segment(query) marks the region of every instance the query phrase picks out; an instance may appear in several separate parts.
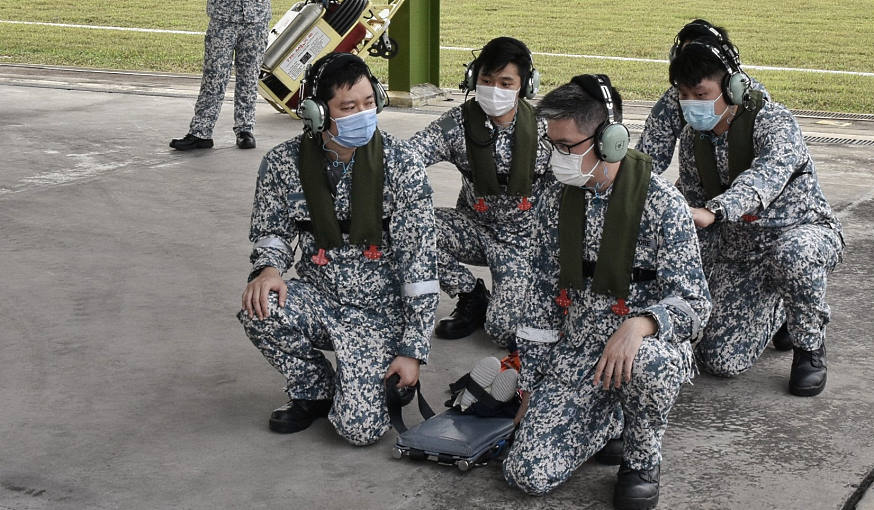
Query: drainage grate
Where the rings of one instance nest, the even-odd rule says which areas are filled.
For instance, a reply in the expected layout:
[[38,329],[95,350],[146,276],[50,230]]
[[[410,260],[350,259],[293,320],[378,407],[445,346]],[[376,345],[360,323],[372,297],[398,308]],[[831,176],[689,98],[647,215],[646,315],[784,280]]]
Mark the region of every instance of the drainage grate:
[[857,114],[849,113],[829,112],[806,110],[790,110],[796,117],[817,118],[826,119],[849,120],[874,121],[874,114]]
[[835,137],[813,136],[804,136],[804,141],[808,143],[822,143],[826,144],[849,145],[874,146],[874,140],[855,139]]

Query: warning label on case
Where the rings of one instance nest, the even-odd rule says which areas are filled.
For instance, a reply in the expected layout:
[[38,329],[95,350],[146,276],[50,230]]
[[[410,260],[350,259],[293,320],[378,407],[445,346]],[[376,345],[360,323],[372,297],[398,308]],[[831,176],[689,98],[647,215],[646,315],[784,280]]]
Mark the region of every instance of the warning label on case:
[[296,80],[301,78],[306,67],[330,44],[331,38],[322,30],[316,25],[301,41],[280,65],[280,68],[290,77]]

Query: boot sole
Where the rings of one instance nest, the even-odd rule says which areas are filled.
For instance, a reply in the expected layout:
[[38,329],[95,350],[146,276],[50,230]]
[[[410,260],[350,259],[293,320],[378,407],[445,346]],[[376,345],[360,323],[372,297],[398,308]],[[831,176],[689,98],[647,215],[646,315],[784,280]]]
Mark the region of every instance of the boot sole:
[[469,331],[463,331],[452,334],[440,330],[439,323],[437,328],[436,328],[434,333],[438,338],[446,340],[455,340],[459,339],[464,338],[471,335],[483,326],[481,325],[477,326]]
[[273,432],[281,434],[289,434],[298,432],[307,429],[312,423],[312,421],[303,426],[285,421],[275,420],[271,418],[269,421],[269,429]]
[[184,151],[196,149],[205,149],[212,148],[214,145],[213,141],[208,143],[198,143],[193,145],[179,146],[175,145],[171,143],[170,147],[180,151]]
[[654,498],[619,498],[614,496],[613,504],[615,509],[620,510],[650,510],[656,508],[659,499],[657,494]]
[[820,385],[811,387],[801,387],[789,385],[789,389],[790,393],[796,396],[800,396],[804,397],[815,396],[821,393],[825,389],[827,376],[823,378],[823,381]]

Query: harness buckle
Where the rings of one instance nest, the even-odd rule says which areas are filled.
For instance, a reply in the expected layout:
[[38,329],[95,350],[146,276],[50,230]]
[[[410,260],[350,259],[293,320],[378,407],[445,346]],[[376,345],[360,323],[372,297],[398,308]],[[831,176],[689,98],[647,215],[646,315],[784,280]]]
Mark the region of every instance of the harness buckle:
[[517,206],[519,210],[523,211],[527,211],[531,209],[533,205],[529,202],[527,197],[523,196],[520,202]]
[[612,312],[618,316],[624,316],[631,312],[623,298],[618,298],[616,303],[613,305],[611,307]]
[[319,266],[323,266],[329,264],[329,259],[325,255],[325,249],[320,248],[317,254],[311,257],[312,262]]
[[568,308],[572,302],[568,295],[567,289],[562,288],[564,289],[560,289],[559,295],[555,298],[555,302],[564,309],[563,312],[566,315],[568,312]]
[[372,260],[377,260],[381,258],[382,252],[378,249],[376,245],[371,244],[368,249],[364,250],[363,254],[367,259]]

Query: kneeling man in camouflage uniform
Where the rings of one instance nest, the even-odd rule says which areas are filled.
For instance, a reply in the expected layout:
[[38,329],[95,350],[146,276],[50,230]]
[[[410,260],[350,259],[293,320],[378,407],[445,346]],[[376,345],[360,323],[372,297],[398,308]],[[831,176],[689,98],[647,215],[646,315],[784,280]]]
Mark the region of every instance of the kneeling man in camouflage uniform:
[[[304,134],[275,147],[263,158],[257,182],[250,232],[253,268],[243,296],[243,309],[238,316],[249,338],[275,368],[286,377],[290,402],[271,414],[270,430],[286,434],[307,428],[315,418],[327,415],[337,432],[353,445],[373,444],[390,427],[383,380],[398,373],[401,387],[417,383],[420,365],[428,356],[439,290],[432,194],[421,160],[391,136],[377,129],[377,113],[385,103],[385,92],[360,57],[335,52],[317,61],[306,75],[299,112],[306,126]],[[301,251],[295,277],[282,281],[295,258],[295,244]],[[320,350],[335,350],[336,371]]]
[[825,329],[831,313],[825,299],[827,276],[840,259],[843,248],[841,227],[820,187],[814,164],[796,120],[784,106],[767,100],[761,92],[751,89],[750,81],[731,54],[731,47],[723,43],[698,40],[684,46],[670,65],[670,80],[679,90],[680,105],[688,123],[680,138],[680,176],[678,185],[691,207],[701,235],[709,237],[709,254],[704,253],[705,269],[713,299],[713,317],[695,351],[700,368],[718,376],[735,376],[751,367],[783,322],[784,310],[794,356],[789,379],[789,392],[801,396],[818,395],[826,385]]
[[619,411],[624,417],[624,449],[613,501],[617,508],[651,508],[658,502],[661,442],[669,414],[682,384],[693,376],[691,340],[696,338],[710,313],[710,303],[691,214],[678,190],[660,177],[651,174],[651,157],[627,148],[629,131],[621,124],[621,99],[605,75],[583,75],[547,94],[538,106],[538,113],[548,120],[548,137],[553,146],[550,164],[558,182],[548,189],[537,208],[538,249],[533,264],[531,291],[516,335],[522,358],[522,387],[527,408],[503,468],[507,482],[531,494],[543,494],[555,488],[620,432]]

